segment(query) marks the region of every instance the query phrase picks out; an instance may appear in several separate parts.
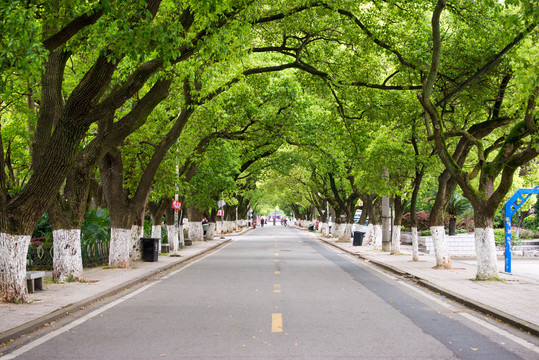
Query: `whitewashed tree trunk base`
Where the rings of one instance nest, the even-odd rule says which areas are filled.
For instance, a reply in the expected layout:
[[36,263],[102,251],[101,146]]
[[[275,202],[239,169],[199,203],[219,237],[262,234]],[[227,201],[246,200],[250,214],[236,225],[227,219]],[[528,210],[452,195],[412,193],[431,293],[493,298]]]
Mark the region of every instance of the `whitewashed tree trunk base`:
[[319,231],[323,236],[328,237],[329,235],[329,225],[326,223],[319,223]]
[[332,237],[335,238],[340,239],[342,236],[343,230],[343,226],[341,226],[345,224],[339,224],[335,223],[333,226],[332,233]]
[[419,253],[418,246],[419,242],[418,233],[417,227],[413,227],[411,228],[412,242],[412,261],[418,261],[419,259]]
[[481,280],[486,280],[496,278],[499,274],[494,234],[494,230],[491,228],[475,228],[475,243],[477,259],[477,272],[476,279]]
[[127,229],[111,228],[111,235],[109,253],[109,267],[125,268],[129,267],[130,252],[131,234],[131,229]]
[[368,224],[367,229],[367,230],[364,236],[363,243],[365,245],[374,245],[374,227],[372,224]]
[[391,243],[391,254],[393,255],[397,255],[401,253],[400,245],[401,243],[401,226],[399,225],[394,225],[393,227]]
[[131,229],[130,237],[128,243],[130,247],[129,257],[133,261],[138,261],[142,260],[142,252],[143,252],[141,239],[144,235],[144,230],[143,226],[133,225]]
[[151,238],[155,238],[159,239],[158,246],[158,253],[161,253],[162,235],[162,229],[161,225],[152,225],[152,227]]
[[373,226],[374,232],[374,248],[377,249],[382,249],[383,232],[382,225],[375,225]]
[[206,240],[212,240],[215,234],[216,225],[217,224],[213,222],[209,222],[205,237]]
[[177,230],[178,232],[178,236],[179,246],[180,248],[184,248],[185,244],[184,233],[184,226],[182,225],[181,224]]
[[166,225],[168,242],[169,244],[169,248],[171,252],[174,252],[178,250],[178,235],[176,229],[177,229],[175,225]]
[[60,229],[53,231],[53,280],[60,282],[64,282],[68,280],[79,281],[83,280],[83,267],[81,249],[81,229]]
[[231,233],[233,231],[234,223],[230,221],[225,221],[224,226],[225,224],[225,233]]
[[26,282],[26,268],[28,248],[31,239],[31,235],[16,235],[0,233],[0,296],[2,300],[12,303],[19,302],[24,303],[28,301]]
[[195,222],[189,222],[189,239],[192,241],[202,241],[204,240],[202,223],[199,221]]
[[339,224],[339,231],[338,242],[351,242],[351,234],[352,224],[346,223],[342,224]]
[[435,252],[436,263],[438,268],[447,269],[451,269],[452,265],[451,264],[450,256],[449,252],[445,238],[445,230],[443,226],[431,226],[430,229],[434,248]]
[[223,230],[223,225],[221,221],[218,221],[216,222],[215,235],[221,235]]

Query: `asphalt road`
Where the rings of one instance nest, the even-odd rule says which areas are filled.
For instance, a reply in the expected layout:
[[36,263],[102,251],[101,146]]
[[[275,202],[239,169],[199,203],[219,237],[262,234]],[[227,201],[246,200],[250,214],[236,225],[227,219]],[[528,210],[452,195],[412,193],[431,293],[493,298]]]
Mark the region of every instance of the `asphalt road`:
[[147,283],[122,297],[90,309],[44,334],[20,348],[17,359],[367,359],[515,359],[520,358],[537,359],[539,355],[492,330],[492,322],[470,321],[471,312],[438,296],[426,293],[407,282],[370,267],[360,260],[340,253],[316,241],[303,232],[279,226],[268,225],[253,231],[207,257]]

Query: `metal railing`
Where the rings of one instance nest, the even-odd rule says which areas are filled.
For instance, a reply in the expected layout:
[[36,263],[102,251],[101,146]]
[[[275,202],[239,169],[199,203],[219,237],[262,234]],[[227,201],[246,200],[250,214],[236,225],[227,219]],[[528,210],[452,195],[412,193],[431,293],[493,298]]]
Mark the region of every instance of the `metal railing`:
[[[39,270],[52,271],[54,254],[52,245],[43,243],[39,245],[31,244],[28,249],[27,260],[27,270]],[[103,242],[94,242],[82,245],[81,250],[82,259],[83,263],[83,267],[94,267],[106,265],[108,264],[109,250],[109,241]]]

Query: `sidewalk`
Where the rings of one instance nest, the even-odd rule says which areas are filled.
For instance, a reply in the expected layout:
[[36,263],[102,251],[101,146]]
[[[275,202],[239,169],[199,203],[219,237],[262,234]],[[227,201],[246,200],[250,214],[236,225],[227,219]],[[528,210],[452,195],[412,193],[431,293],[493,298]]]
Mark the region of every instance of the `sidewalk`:
[[[512,274],[500,273],[500,277],[505,281],[475,281],[476,271],[476,260],[472,258],[452,258],[453,269],[449,270],[432,269],[436,264],[434,256],[420,253],[420,259],[417,263],[411,260],[411,246],[401,246],[401,255],[394,255],[374,249],[370,246],[352,246],[352,242],[346,243],[336,242],[335,238],[325,238],[317,234],[313,234],[317,239],[355,255],[364,260],[393,272],[401,276],[413,278],[417,283],[456,301],[506,322],[539,337],[539,259],[513,259],[512,268]],[[500,258],[498,268],[504,270],[504,260]]]
[[30,295],[31,303],[27,304],[16,304],[0,303],[0,347],[3,343],[53,321],[63,316],[67,313],[73,312],[89,304],[117,293],[148,279],[163,271],[204,254],[230,241],[230,236],[239,235],[245,232],[234,234],[226,234],[226,239],[220,239],[218,235],[212,241],[198,242],[193,242],[193,245],[178,251],[179,257],[172,257],[167,254],[160,255],[157,262],[132,262],[129,269],[105,269],[98,267],[84,270],[84,278],[89,281],[85,283],[78,282],[59,284],[47,282],[47,278],[51,279],[51,274],[47,272],[43,291],[37,291]]

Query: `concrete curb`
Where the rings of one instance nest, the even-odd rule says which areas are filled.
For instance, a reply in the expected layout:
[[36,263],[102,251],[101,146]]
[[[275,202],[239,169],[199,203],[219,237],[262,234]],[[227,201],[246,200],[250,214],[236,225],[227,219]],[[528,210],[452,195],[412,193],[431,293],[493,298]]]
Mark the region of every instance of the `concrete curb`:
[[181,257],[176,261],[159,268],[155,269],[148,273],[111,288],[95,295],[75,303],[66,306],[41,317],[11,329],[0,334],[0,345],[11,340],[36,330],[44,325],[55,321],[81,309],[89,305],[119,293],[147,280],[159,274],[170,270],[182,264],[196,259],[229,243],[232,239],[227,240],[204,249],[200,252],[186,257]]
[[359,253],[354,253],[320,237],[315,237],[319,240],[340,250],[364,260],[368,260],[368,262],[393,273],[399,276],[411,279],[420,285],[432,291],[442,295],[470,308],[477,311],[500,320],[521,330],[539,337],[539,326],[514,316],[503,311],[481,303],[457,293],[451,291],[399,269],[395,267],[381,262]]

